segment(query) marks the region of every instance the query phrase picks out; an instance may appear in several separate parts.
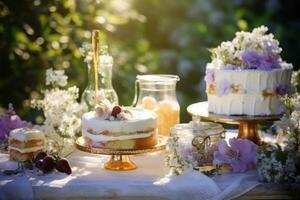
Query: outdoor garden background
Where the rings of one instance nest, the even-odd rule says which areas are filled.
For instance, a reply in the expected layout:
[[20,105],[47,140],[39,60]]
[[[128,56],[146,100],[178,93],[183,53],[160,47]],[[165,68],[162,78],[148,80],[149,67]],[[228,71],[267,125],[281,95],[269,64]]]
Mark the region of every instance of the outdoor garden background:
[[190,104],[206,99],[205,84],[203,79],[206,63],[210,61],[210,53],[208,49],[217,46],[221,41],[230,40],[234,37],[234,33],[239,30],[249,30],[260,25],[266,25],[279,41],[283,49],[282,58],[299,69],[300,63],[300,19],[299,14],[300,2],[296,0],[164,0],[4,0],[0,2],[0,113],[4,111],[9,102],[13,103],[17,113],[26,119],[36,123],[41,123],[43,119],[39,112],[30,108],[30,99],[38,97],[40,91],[44,86],[45,69],[52,67],[66,70],[71,85],[77,85],[83,91],[87,83],[87,67],[80,55],[79,49],[83,43],[91,41],[91,30],[96,28],[102,31],[101,42],[109,45],[110,52],[114,58],[113,75],[113,85],[118,94],[121,105],[130,105],[134,96],[134,82],[137,74],[161,73],[178,74],[181,79],[177,86],[177,96],[181,106],[181,119],[186,122],[190,120],[185,108]]

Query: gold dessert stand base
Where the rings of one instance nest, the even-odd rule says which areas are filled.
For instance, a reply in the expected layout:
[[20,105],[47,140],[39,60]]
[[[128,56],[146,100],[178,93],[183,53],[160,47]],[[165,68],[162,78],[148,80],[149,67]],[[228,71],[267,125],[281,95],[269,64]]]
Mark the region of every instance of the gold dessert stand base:
[[195,120],[204,120],[223,123],[228,124],[235,124],[239,125],[238,139],[239,138],[244,138],[249,139],[256,143],[256,144],[260,144],[261,140],[257,130],[257,124],[269,121],[270,122],[278,120],[281,116],[280,115],[266,116],[258,116],[236,115],[222,115],[211,113],[208,112],[208,103],[207,101],[205,102],[200,102],[193,104],[189,105],[187,109],[188,113],[192,115],[194,121]]
[[109,155],[111,156],[109,161],[104,164],[104,168],[110,170],[118,171],[122,171],[133,170],[137,168],[137,166],[130,158],[131,155],[138,155],[156,153],[165,150],[167,138],[163,136],[159,136],[157,145],[151,148],[144,149],[122,150],[115,149],[99,148],[91,147],[87,145],[86,144],[83,138],[84,137],[79,137],[76,141],[75,143],[77,148],[78,149],[85,152],[96,154],[105,155]]

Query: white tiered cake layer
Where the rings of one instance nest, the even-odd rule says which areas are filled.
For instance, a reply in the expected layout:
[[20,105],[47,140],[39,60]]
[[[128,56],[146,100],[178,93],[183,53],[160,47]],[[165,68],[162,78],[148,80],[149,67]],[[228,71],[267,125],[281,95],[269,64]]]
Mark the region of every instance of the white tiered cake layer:
[[280,101],[278,97],[264,97],[260,94],[230,94],[225,96],[220,97],[216,95],[208,95],[208,111],[218,114],[231,115],[277,115],[281,114],[284,109],[282,102]]
[[219,86],[222,84],[222,81],[227,80],[229,83],[238,85],[240,89],[238,93],[253,93],[253,94],[257,93],[261,94],[263,90],[265,90],[271,93],[274,91],[277,86],[282,85],[286,85],[286,86],[290,85],[291,69],[275,69],[271,71],[251,70],[218,70],[214,70],[215,82],[216,85]]
[[136,108],[127,108],[132,114],[132,118],[125,120],[106,120],[96,116],[95,111],[92,111],[84,114],[82,118],[82,126],[83,134],[90,129],[93,129],[93,132],[97,133],[101,133],[102,131],[106,131],[110,133],[130,133],[141,132],[155,129],[157,126],[157,116],[152,112],[144,109]]
[[290,67],[286,69],[275,69],[270,71],[254,70],[235,70],[213,69],[207,69],[211,70],[213,81],[207,81],[208,111],[218,114],[231,115],[276,115],[281,114],[284,110],[283,104],[280,99],[280,95],[289,89],[292,70]]

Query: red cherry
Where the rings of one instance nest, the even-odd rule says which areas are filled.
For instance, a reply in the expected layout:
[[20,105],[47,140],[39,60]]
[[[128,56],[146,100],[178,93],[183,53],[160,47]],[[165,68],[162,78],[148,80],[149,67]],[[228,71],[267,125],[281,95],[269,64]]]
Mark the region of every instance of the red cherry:
[[116,119],[117,116],[122,110],[120,106],[114,106],[112,110],[112,111],[111,115],[115,117]]
[[49,172],[53,170],[55,166],[55,161],[53,157],[51,156],[46,156],[43,160],[42,167],[40,168],[44,171],[42,172]]
[[61,159],[57,161],[56,164],[56,169],[61,172],[65,173],[69,175],[72,173],[72,170],[68,161],[69,160],[63,159]]
[[39,159],[41,160],[37,160],[35,161],[35,165],[38,169],[42,169],[43,163],[43,159]]
[[47,153],[43,151],[42,151],[38,153],[35,157],[33,161],[36,163],[38,161],[45,158],[47,155]]

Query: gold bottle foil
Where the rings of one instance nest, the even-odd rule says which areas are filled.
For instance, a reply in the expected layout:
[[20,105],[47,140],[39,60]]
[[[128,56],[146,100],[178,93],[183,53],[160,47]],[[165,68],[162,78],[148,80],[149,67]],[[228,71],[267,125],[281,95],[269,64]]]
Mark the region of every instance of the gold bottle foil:
[[94,78],[95,100],[95,106],[98,102],[98,73],[99,59],[100,39],[99,41],[100,31],[98,30],[93,30],[92,33],[92,37],[93,55],[93,60],[94,74]]

